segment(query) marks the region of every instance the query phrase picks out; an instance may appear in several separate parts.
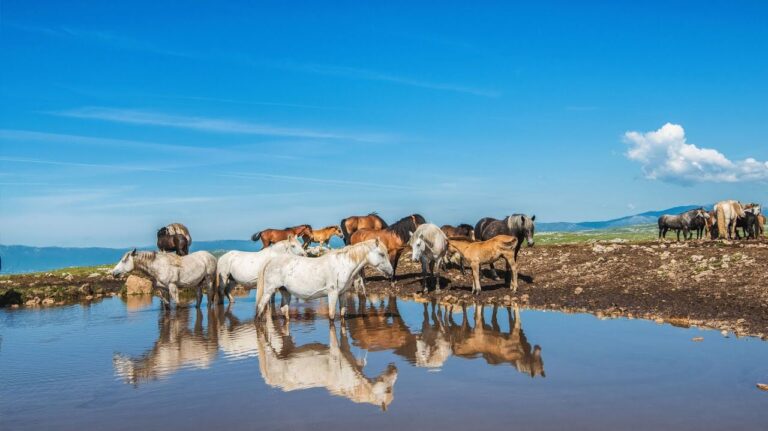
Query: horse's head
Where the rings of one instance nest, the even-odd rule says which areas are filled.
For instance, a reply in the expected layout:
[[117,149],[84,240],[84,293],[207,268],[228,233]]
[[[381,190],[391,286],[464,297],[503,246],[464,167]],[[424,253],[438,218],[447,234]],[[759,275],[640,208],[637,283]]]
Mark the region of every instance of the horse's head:
[[304,248],[303,249],[303,244],[299,241],[297,235],[289,235],[285,241],[286,245],[286,251],[296,255],[302,256],[306,256],[307,254]]
[[340,226],[333,226],[333,235],[340,237],[343,237],[343,233]]
[[134,248],[133,250],[125,253],[121,259],[112,270],[112,276],[118,276],[123,274],[130,273],[134,268],[134,258],[138,251]]
[[423,237],[419,235],[414,236],[414,232],[409,232],[410,236],[409,244],[412,249],[412,261],[419,261],[426,248],[426,243]]
[[387,250],[383,243],[377,238],[373,241],[373,246],[368,250],[366,258],[369,265],[375,268],[386,276],[391,277],[394,272],[393,268],[388,258]]
[[371,391],[372,403],[381,406],[382,411],[386,411],[389,405],[394,399],[393,387],[397,379],[398,371],[394,364],[389,364],[383,373],[372,381]]
[[535,243],[534,239],[535,227],[535,221],[536,215],[529,217],[522,215],[522,226],[524,231],[527,244],[529,247],[533,247]]

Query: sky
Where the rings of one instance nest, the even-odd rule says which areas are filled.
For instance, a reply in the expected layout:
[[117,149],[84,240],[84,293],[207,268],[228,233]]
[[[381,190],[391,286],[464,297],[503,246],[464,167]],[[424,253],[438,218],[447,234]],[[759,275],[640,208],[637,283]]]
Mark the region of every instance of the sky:
[[307,223],[318,226],[337,224],[343,217],[377,211],[390,222],[417,211],[435,224],[475,223],[479,218],[521,212],[537,215],[537,221],[601,220],[680,205],[705,204],[731,198],[749,202],[765,202],[768,182],[768,25],[768,3],[760,1],[700,2],[385,2],[143,2],[4,0],[0,10],[0,244],[122,247],[153,244],[157,228],[176,220],[188,225],[195,240],[246,239],[256,230]]

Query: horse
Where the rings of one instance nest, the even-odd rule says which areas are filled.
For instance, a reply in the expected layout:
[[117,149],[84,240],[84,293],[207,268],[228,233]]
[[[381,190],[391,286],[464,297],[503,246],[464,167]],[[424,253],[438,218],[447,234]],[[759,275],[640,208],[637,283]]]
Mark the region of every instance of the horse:
[[266,384],[286,392],[314,388],[324,388],[332,394],[346,398],[356,403],[363,403],[375,405],[385,411],[394,399],[393,389],[398,375],[397,367],[391,363],[376,377],[372,378],[366,376],[363,371],[365,362],[356,358],[353,352],[346,332],[342,326],[340,339],[334,324],[329,325],[329,345],[314,342],[302,345],[296,345],[288,330],[285,322],[277,326],[269,313],[265,322],[258,322],[256,328],[259,356],[259,370]]
[[[530,217],[524,214],[512,214],[503,220],[499,220],[488,217],[479,220],[475,226],[474,232],[477,240],[488,240],[498,235],[508,235],[517,238],[517,244],[515,250],[515,261],[516,261],[524,239],[529,247],[534,247],[535,220],[536,216],[534,215]],[[494,279],[499,279],[492,261],[490,264],[492,277]]]
[[255,286],[260,272],[265,262],[274,256],[288,253],[301,256],[308,255],[295,235],[289,235],[287,239],[275,243],[257,252],[229,251],[220,257],[217,264],[216,285],[219,298],[218,303],[222,304],[225,296],[229,299],[230,303],[235,302],[231,291],[236,283],[249,288]]
[[160,251],[175,252],[181,256],[188,255],[192,240],[190,233],[186,226],[180,223],[172,223],[158,230],[157,235],[157,246]]
[[428,292],[427,273],[435,282],[435,290],[440,292],[440,286],[439,271],[448,248],[448,240],[445,233],[435,225],[430,223],[426,223],[418,226],[415,232],[411,234],[408,244],[412,249],[412,261],[421,261],[423,292]]
[[447,225],[447,224],[440,227],[447,237],[460,238],[465,238],[474,241],[475,239],[475,230],[471,225],[467,224],[460,224],[457,226]]
[[762,237],[764,234],[764,227],[766,223],[766,217],[762,214],[758,214],[757,219],[758,217],[758,221],[757,226],[758,231],[757,233],[758,237]]
[[709,214],[707,211],[703,211],[703,216],[698,216],[694,218],[691,222],[690,226],[691,234],[691,239],[693,236],[693,232],[696,232],[696,239],[699,240],[705,238],[709,233],[711,226],[711,222]]
[[733,200],[726,200],[716,203],[713,209],[716,215],[716,220],[718,231],[718,237],[724,239],[732,239],[735,235],[735,225],[738,217],[743,217],[745,211],[739,201]]
[[410,239],[411,232],[415,231],[419,225],[426,223],[424,217],[418,214],[412,214],[401,219],[397,222],[381,230],[367,229],[358,229],[350,238],[350,244],[354,244],[371,239],[379,239],[387,248],[391,266],[393,270],[390,281],[392,286],[394,286],[395,280],[395,275],[400,255]]
[[328,226],[324,228],[312,230],[311,238],[310,242],[318,243],[322,246],[329,247],[329,242],[333,236],[338,236],[343,238],[343,234],[341,228],[338,226],[332,225],[334,226]]
[[179,288],[193,287],[197,289],[197,297],[196,308],[201,306],[203,285],[207,285],[208,297],[208,306],[213,305],[214,293],[214,284],[217,262],[215,257],[207,251],[199,251],[183,256],[162,252],[150,252],[133,250],[126,253],[112,270],[112,275],[117,276],[135,271],[142,273],[152,280],[154,289],[162,291],[160,297],[163,303],[164,308],[170,308],[170,298],[179,306]]
[[704,208],[698,208],[681,213],[677,215],[664,214],[658,218],[659,239],[665,238],[667,233],[670,229],[675,230],[677,235],[677,240],[680,241],[680,232],[682,231],[684,240],[689,239],[689,233],[693,226],[698,231],[699,228],[703,229],[705,225],[705,219],[709,217]]
[[389,226],[376,212],[372,212],[365,216],[352,216],[342,219],[340,223],[340,229],[341,229],[345,245],[350,245],[351,235],[360,229],[371,229],[380,230]]
[[261,240],[262,242],[263,248],[269,247],[271,244],[288,239],[289,234],[303,239],[303,247],[306,248],[310,245],[313,230],[310,225],[305,224],[281,229],[265,229],[252,235],[251,240],[255,242]]
[[736,239],[741,239],[740,234],[739,236],[738,228],[742,228],[744,232],[745,239],[758,239],[758,216],[750,211],[745,211],[744,216],[737,218],[734,231],[735,233]]
[[[330,320],[335,318],[335,310],[339,295],[347,291],[352,281],[365,266],[372,266],[389,277],[394,271],[387,257],[387,248],[378,240],[371,240],[343,248],[315,258],[282,254],[269,259],[262,268],[257,283],[257,317],[262,314],[273,293],[280,287],[285,287],[290,304],[290,294],[306,300],[327,296]],[[344,318],[345,310],[343,306],[340,314]],[[288,310],[285,306],[286,315]]]
[[[473,276],[473,286],[472,293],[477,294],[481,293],[480,276],[480,265],[487,263],[491,263],[502,257],[506,265],[505,284],[516,292],[518,285],[518,266],[515,253],[518,241],[517,238],[507,235],[498,235],[484,241],[472,242],[464,240],[454,239],[449,239],[449,246],[459,252],[465,260],[469,261]],[[511,283],[510,282],[510,269],[512,274]]]

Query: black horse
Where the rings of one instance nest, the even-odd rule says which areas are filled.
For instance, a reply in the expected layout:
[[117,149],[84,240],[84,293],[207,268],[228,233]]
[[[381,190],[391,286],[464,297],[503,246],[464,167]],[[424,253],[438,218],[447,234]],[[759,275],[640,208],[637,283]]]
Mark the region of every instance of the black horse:
[[175,252],[180,256],[184,256],[189,254],[189,242],[184,234],[170,234],[167,227],[163,227],[157,231],[157,246],[159,250],[166,252]]
[[[525,239],[529,247],[534,246],[535,219],[536,215],[530,216],[523,214],[513,214],[501,220],[488,217],[480,219],[476,224],[474,231],[476,239],[480,241],[484,241],[499,235],[509,235],[517,238],[517,244],[515,250],[515,259],[517,262],[518,253]],[[493,263],[491,263],[492,279],[499,279]]]
[[[677,241],[680,241],[680,234],[682,230],[684,240],[689,239],[689,233],[693,228],[694,221],[698,219],[696,222],[696,229],[698,229],[698,223],[705,224],[708,215],[703,208],[699,208],[691,210],[676,215],[665,214],[659,217],[658,221],[659,233],[659,239],[665,238],[668,231],[673,229],[677,235]],[[703,230],[703,225],[701,229]]]
[[759,230],[758,223],[758,216],[750,211],[745,211],[743,217],[738,217],[736,223],[736,230],[735,228],[736,239],[741,239],[739,234],[738,227],[743,229],[745,239],[756,239]]

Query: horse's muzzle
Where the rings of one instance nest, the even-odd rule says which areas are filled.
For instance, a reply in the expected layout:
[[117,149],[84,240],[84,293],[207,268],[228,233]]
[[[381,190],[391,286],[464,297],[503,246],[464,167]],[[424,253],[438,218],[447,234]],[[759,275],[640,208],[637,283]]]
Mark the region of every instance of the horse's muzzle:
[[528,248],[529,247],[533,247],[535,244],[535,242],[531,240],[529,241],[527,241]]

